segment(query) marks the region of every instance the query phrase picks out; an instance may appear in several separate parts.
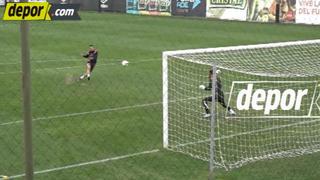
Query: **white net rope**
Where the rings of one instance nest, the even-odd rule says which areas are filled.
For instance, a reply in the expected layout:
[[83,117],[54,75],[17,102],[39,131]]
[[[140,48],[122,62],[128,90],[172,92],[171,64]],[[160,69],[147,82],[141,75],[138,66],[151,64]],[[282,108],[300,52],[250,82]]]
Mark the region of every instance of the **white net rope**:
[[214,140],[215,144],[214,153],[214,166],[230,169],[239,167],[247,163],[264,159],[298,156],[304,154],[320,151],[320,89],[319,85],[320,75],[319,67],[320,63],[320,42],[313,42],[286,46],[270,45],[266,47],[234,48],[227,48],[223,50],[219,49],[201,50],[192,52],[182,51],[169,53],[168,62],[168,148],[174,151],[181,152],[206,161],[210,160],[210,118],[203,116],[207,113],[204,106],[211,106],[210,97],[213,91],[200,89],[199,85],[209,86],[210,79],[209,71],[215,63],[220,71],[217,76],[221,85],[220,91],[216,91],[219,95],[215,99],[215,117]]
[[216,52],[207,52],[191,53],[172,55],[172,56],[190,61],[202,63],[210,65],[215,64],[221,68],[258,75],[273,76],[286,76],[284,77],[293,76],[318,76],[320,73],[318,68],[320,64],[319,58],[319,48],[320,40],[318,41],[310,41],[313,43],[305,43],[301,44],[297,43],[296,45],[290,43],[288,45],[277,43],[273,46],[271,44],[255,46],[250,46],[241,48],[240,46],[232,48],[218,48],[210,50]]

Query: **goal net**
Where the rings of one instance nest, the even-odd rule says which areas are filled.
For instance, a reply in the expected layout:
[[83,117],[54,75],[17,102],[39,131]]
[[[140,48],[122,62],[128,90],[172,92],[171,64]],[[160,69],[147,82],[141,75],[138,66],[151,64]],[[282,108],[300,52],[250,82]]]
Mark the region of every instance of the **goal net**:
[[[170,150],[183,153],[202,160],[210,161],[211,166],[229,169],[236,168],[250,162],[267,159],[297,156],[320,151],[320,65],[320,40],[301,41],[218,48],[173,51],[163,52],[163,146]],[[209,73],[214,68],[216,72]],[[209,84],[213,85],[212,91]]]

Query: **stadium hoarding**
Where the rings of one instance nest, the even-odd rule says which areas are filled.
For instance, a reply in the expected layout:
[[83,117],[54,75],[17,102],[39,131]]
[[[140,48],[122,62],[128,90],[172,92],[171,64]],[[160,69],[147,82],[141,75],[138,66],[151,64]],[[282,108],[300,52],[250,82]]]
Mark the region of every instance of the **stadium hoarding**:
[[320,0],[297,0],[296,9],[296,23],[313,24],[315,24],[319,25],[320,23]]
[[[227,1],[223,0],[207,0],[207,17],[222,19],[233,20],[247,21],[270,22],[275,22],[276,16],[276,0],[231,0]],[[295,10],[296,0],[280,0],[280,21],[286,23],[295,22]]]
[[56,4],[80,4],[80,9],[86,11],[98,11],[99,7],[98,8],[99,3],[98,0],[47,0],[51,3]]
[[207,0],[207,9],[206,16],[212,18],[224,19],[233,20],[239,20],[243,21],[247,20],[247,13],[248,5],[247,0]]
[[[276,6],[277,0],[260,0],[258,1],[249,1],[248,6],[248,16],[247,20],[249,21],[268,22],[275,22],[276,16]],[[296,22],[295,21],[295,12],[296,0],[279,0],[280,6],[280,16],[279,18],[281,22],[290,23]]]
[[113,1],[111,0],[99,0],[99,11],[112,11],[112,5]]
[[127,0],[126,3],[126,13],[133,14],[139,14],[138,7],[137,9],[138,0]]
[[121,12],[125,13],[126,11],[126,0],[99,0],[99,12],[103,11],[116,12]]
[[127,0],[126,7],[126,12],[130,14],[134,14],[151,15],[155,15],[170,16],[171,14],[171,0]]
[[206,0],[172,0],[171,7],[172,5],[172,15],[189,16],[198,16],[205,17],[206,15]]

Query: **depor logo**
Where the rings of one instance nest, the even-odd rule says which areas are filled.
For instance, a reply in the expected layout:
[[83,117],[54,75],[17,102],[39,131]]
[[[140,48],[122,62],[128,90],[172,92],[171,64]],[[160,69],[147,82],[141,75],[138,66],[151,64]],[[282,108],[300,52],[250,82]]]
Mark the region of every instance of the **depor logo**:
[[6,6],[5,12],[3,18],[3,20],[48,20],[50,19],[46,19],[47,15],[47,12],[51,5],[49,3],[45,2],[37,3],[33,2],[29,3],[31,2],[27,3],[7,3]]
[[237,110],[248,110],[251,108],[254,110],[263,110],[265,115],[269,115],[271,111],[279,109],[284,110],[300,110],[301,106],[302,98],[306,97],[308,93],[308,89],[298,89],[297,92],[292,89],[286,89],[282,92],[278,89],[273,89],[267,90],[261,89],[257,89],[253,91],[253,84],[248,84],[246,89],[241,90],[238,94],[237,99]]
[[257,117],[257,118],[264,117],[275,117],[275,118],[291,116],[300,117],[312,117],[313,106],[315,103],[318,107],[316,94],[317,90],[318,82],[314,81],[234,81],[232,85],[228,103],[232,107],[234,107],[237,111],[237,117],[246,117],[250,118]]
[[51,4],[47,2],[29,2],[27,3],[7,3],[6,5],[5,12],[3,18],[3,20],[29,20],[27,21],[34,20],[80,20],[80,18],[78,14],[78,12],[80,5],[78,4]]

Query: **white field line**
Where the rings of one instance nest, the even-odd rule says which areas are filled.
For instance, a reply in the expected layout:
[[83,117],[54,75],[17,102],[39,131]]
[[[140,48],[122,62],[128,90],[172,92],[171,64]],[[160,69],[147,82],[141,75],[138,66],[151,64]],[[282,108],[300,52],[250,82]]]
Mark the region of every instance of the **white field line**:
[[[65,59],[61,60],[53,59],[42,60],[36,59],[31,59],[30,63],[39,63],[56,62],[79,62],[82,60],[79,58],[72,58],[70,59]],[[0,65],[12,65],[21,64],[20,60],[19,62],[2,63],[0,63]],[[159,60],[160,58],[160,57],[158,58],[154,58],[142,59],[139,61],[138,62],[148,61],[155,60]],[[109,62],[119,62],[119,63],[123,60],[121,59],[108,59]]]
[[[151,103],[139,104],[128,106],[119,107],[109,108],[97,110],[82,112],[73,113],[58,115],[43,117],[35,118],[31,120],[34,121],[47,120],[54,119],[70,117],[85,115],[90,114],[101,113],[115,111],[126,110],[130,109],[146,107],[151,106],[160,105],[163,103],[161,102],[153,102]],[[13,121],[0,124],[0,127],[3,126],[17,124],[24,122],[21,120],[16,120],[18,121]],[[191,100],[201,98],[199,97],[192,97],[190,98],[174,100],[169,101],[171,102],[177,102]]]
[[[137,108],[146,107],[155,105],[159,105],[163,103],[161,102],[153,102],[155,103],[138,104],[136,105],[119,107],[103,109],[99,110],[89,111],[83,112],[73,113],[58,115],[43,117],[35,118],[31,120],[33,121],[46,120],[53,119],[71,117],[84,115],[91,114],[100,113],[114,111],[125,110]],[[16,121],[8,122],[0,124],[0,126],[4,126],[9,125],[21,123],[24,122],[21,120]]]
[[[91,165],[103,163],[111,161],[119,160],[133,157],[148,154],[155,153],[161,151],[158,149],[153,149],[155,150],[146,151],[135,153],[109,158],[99,160],[91,161],[75,164],[68,165],[60,167],[49,169],[34,172],[35,175],[48,173],[52,172],[65,170],[68,169]],[[226,139],[242,135],[245,135],[260,132],[277,129],[291,126],[296,125],[319,121],[320,119],[319,119],[311,121],[295,123],[293,124],[280,126],[252,131],[228,136],[224,136],[220,138],[215,138],[215,140]],[[176,147],[184,146],[188,145],[206,142],[210,140],[206,140],[183,144],[174,147]],[[13,179],[23,177],[26,175],[24,174],[20,174],[18,175],[14,175],[9,177],[9,179]]]
[[[156,153],[160,151],[159,149],[155,149],[153,150],[145,151],[141,152],[124,155],[115,157],[98,160],[85,162],[81,163],[68,165],[60,167],[49,169],[37,171],[34,172],[35,175],[48,173],[58,171],[60,171],[73,168],[77,168],[79,167],[92,165],[109,162],[109,161],[113,161],[125,159],[138,156],[149,154]],[[25,174],[17,174],[19,175],[14,175],[9,177],[9,179],[13,179],[20,178],[25,176]]]
[[[155,149],[153,150],[140,152],[121,156],[110,158],[105,159],[86,162],[81,163],[77,164],[67,165],[66,166],[49,169],[34,172],[35,175],[40,174],[49,173],[51,172],[74,168],[96,164],[103,163],[110,161],[120,160],[123,159],[142,155],[147,154],[155,153],[160,151],[159,149]],[[33,121],[60,118],[75,116],[83,115],[88,114],[106,112],[113,111],[130,109],[134,108],[145,107],[155,105],[159,105],[163,103],[161,102],[156,102],[154,103],[142,104],[138,105],[121,107],[117,108],[113,108],[98,110],[85,112],[77,113],[73,113],[69,114],[52,116],[33,119]],[[22,123],[22,121],[13,121],[15,122],[11,122],[0,124],[0,126],[9,125],[18,123]],[[11,179],[20,178],[25,176],[25,174],[21,174],[17,175],[13,175],[8,178]],[[183,101],[191,99],[197,99],[195,98],[189,98],[185,99],[172,101],[174,102]]]
[[[147,154],[159,152],[159,149],[155,149],[150,151],[145,151],[137,153],[130,154],[116,157],[99,160],[92,161],[76,164],[75,164],[44,170],[34,172],[35,175],[40,174],[48,173],[56,171],[59,171],[67,169],[74,168],[96,164],[103,163],[110,161],[119,160],[123,159],[137,156]],[[63,115],[54,116],[41,118],[34,119],[34,120],[49,119],[74,116],[79,115],[110,111],[117,110],[129,109],[131,108],[142,107],[161,104],[163,102],[155,102],[157,103],[152,103],[139,105],[116,108],[107,109],[94,111],[79,113],[75,113]],[[320,121],[320,119],[315,119],[317,120],[310,121],[300,122],[287,125],[277,126],[269,128],[255,130],[236,134],[227,136],[223,136],[219,138],[215,138],[215,140],[227,139],[232,138],[238,136],[251,134],[272,130],[289,127],[291,126],[305,124]],[[205,140],[183,144],[177,146],[175,147],[183,146],[200,143],[207,142],[210,140],[208,139],[206,140]],[[10,179],[20,178],[25,176],[25,174],[20,174],[18,175],[10,176]],[[13,123],[19,123],[23,121],[17,121],[15,122],[10,122]],[[8,125],[10,123],[4,123]],[[191,99],[196,99],[194,98],[188,98]]]
[[[32,71],[38,71],[55,70],[63,70],[65,69],[80,68],[85,66],[83,65],[79,66],[68,66],[62,67],[46,68],[35,69]],[[121,61],[117,61],[117,62],[104,63],[100,63],[98,62],[97,66],[100,67],[98,66],[113,65],[111,66],[115,65],[119,65],[119,66],[121,65]],[[129,62],[129,64],[137,64],[147,62],[157,62],[154,60],[144,60],[140,61],[137,61]],[[13,71],[11,72],[0,72],[0,75],[13,74],[17,74],[22,72],[20,71]]]

